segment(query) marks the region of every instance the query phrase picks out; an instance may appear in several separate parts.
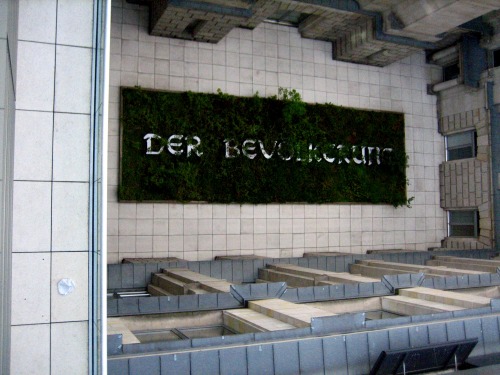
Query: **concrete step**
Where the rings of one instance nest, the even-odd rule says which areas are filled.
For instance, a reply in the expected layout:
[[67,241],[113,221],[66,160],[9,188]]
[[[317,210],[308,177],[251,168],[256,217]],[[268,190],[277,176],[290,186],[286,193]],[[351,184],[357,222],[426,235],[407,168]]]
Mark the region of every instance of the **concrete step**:
[[398,294],[402,296],[429,301],[466,308],[477,308],[491,305],[490,304],[490,298],[485,297],[440,290],[422,287],[415,287],[417,288],[400,289]]
[[260,313],[294,326],[301,328],[310,326],[311,318],[316,317],[329,316],[336,315],[326,311],[303,304],[296,304],[286,301],[278,299],[265,299],[267,300],[251,301],[247,304],[249,308]]
[[157,273],[152,275],[152,284],[159,287],[169,293],[173,295],[181,295],[185,294],[184,282],[178,280],[168,276],[162,273]]
[[225,280],[210,277],[185,269],[167,269],[160,273],[153,274],[152,280],[152,284],[162,289],[169,294],[175,295],[190,294],[221,293],[229,292],[231,284]]
[[399,295],[397,296],[382,297],[381,301],[383,310],[389,312],[401,315],[407,316],[423,314],[428,314],[451,311],[462,310],[462,307],[424,300],[415,298],[411,298],[406,296]]
[[226,293],[230,292],[230,287],[232,284],[224,280],[219,280],[221,281],[208,281],[202,282],[200,283],[200,287],[204,290],[210,293]]
[[280,272],[286,272],[292,274],[300,275],[309,277],[313,277],[326,276],[326,280],[336,283],[351,283],[372,282],[376,282],[381,280],[379,279],[369,278],[345,272],[335,272],[315,269],[298,266],[287,264],[271,264],[267,266],[269,269],[273,269]]
[[486,273],[477,271],[452,269],[441,266],[416,265],[376,260],[361,260],[356,262],[356,264],[361,264],[368,265],[374,267],[378,266],[383,267],[387,269],[393,269],[403,271],[406,273],[417,273],[422,272],[426,274],[430,274],[444,276],[459,276],[465,274],[481,274]]
[[491,273],[497,273],[497,266],[491,265],[468,263],[470,264],[460,262],[456,262],[451,260],[429,260],[425,263],[430,266],[440,266],[457,269],[477,271]]
[[350,272],[353,274],[357,274],[363,277],[367,277],[376,279],[380,280],[381,277],[385,275],[393,275],[405,273],[410,273],[407,271],[399,270],[387,268],[380,266],[372,266],[361,264],[350,264]]
[[343,252],[305,252],[303,255],[303,257],[331,257],[344,256],[348,256],[352,255],[351,253]]
[[236,309],[234,310],[225,310],[223,313],[223,321],[225,325],[239,333],[246,333],[259,332],[274,331],[297,328],[292,325],[273,318],[250,309]]
[[489,265],[494,265],[492,266],[500,267],[500,260],[494,259],[483,259],[467,258],[452,256],[443,256],[437,255],[432,257],[434,258],[432,259],[438,260],[451,261],[463,263],[468,264]]
[[[270,269],[259,269],[259,279],[265,280],[269,282],[286,282],[288,286],[293,287],[306,287],[313,286],[317,285],[315,278],[313,277],[304,276],[285,272],[282,272]],[[323,277],[322,280],[326,280],[326,277]]]
[[207,294],[208,292],[202,288],[200,284],[198,283],[188,283],[190,284],[185,284],[184,288],[185,292],[185,294],[191,295],[196,294]]
[[120,318],[107,318],[107,334],[110,335],[118,334],[122,334],[122,344],[137,344],[141,342],[139,340],[123,322]]
[[163,269],[163,273],[169,276],[185,283],[190,283],[197,282],[201,283],[205,281],[226,281],[223,280],[204,275],[187,269],[175,268],[177,269]]
[[152,284],[148,284],[147,290],[149,294],[150,294],[153,296],[165,296],[172,295],[172,294],[163,289],[158,286]]

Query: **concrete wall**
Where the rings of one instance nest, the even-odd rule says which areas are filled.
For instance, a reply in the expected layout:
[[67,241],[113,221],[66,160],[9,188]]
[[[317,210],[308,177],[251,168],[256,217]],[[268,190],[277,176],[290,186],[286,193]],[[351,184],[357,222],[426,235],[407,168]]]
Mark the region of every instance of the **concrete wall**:
[[[404,248],[423,250],[438,245],[445,234],[445,215],[439,204],[439,176],[437,167],[444,159],[443,137],[437,132],[436,97],[427,95],[426,86],[440,69],[426,65],[424,53],[419,53],[384,68],[350,64],[332,60],[332,43],[302,39],[295,28],[263,23],[253,30],[234,29],[218,45],[150,36],[148,32],[148,9],[116,0],[112,9],[112,37],[111,46],[108,211],[108,263],[116,263],[125,257],[154,257],[175,256],[188,260],[207,260],[219,255],[257,254],[272,257],[301,256],[304,251],[343,251],[361,253],[367,249]],[[290,204],[247,205],[192,203],[121,203],[116,200],[119,179],[119,87],[136,86],[164,90],[214,92],[218,89],[233,95],[250,96],[257,92],[262,96],[276,95],[279,87],[296,88],[307,102],[327,102],[350,107],[405,112],[406,147],[409,157],[408,180],[408,196],[415,198],[411,208],[395,208],[385,205],[341,204],[324,205]]]
[[[89,175],[91,92],[93,1],[52,0],[36,1],[19,1],[18,34],[15,126],[12,237],[11,374],[88,374],[88,271]],[[76,286],[74,292],[65,296],[59,294],[57,284],[62,278],[71,278]]]
[[[490,122],[490,113],[486,102],[487,98],[485,84],[488,79],[488,74],[484,73],[478,89],[474,89],[461,84],[439,92],[440,131],[444,135],[452,134],[469,130],[477,130],[477,156],[473,158],[444,162],[439,167],[441,186],[441,207],[448,210],[459,209],[475,209],[479,210],[480,220],[479,225],[480,233],[478,238],[458,238],[448,237],[443,242],[443,246],[451,248],[491,248],[494,244],[494,239],[491,168],[491,158],[495,155],[491,155]],[[500,83],[498,76],[500,69],[491,69],[491,78],[495,83],[495,90]],[[498,99],[498,94],[493,96]]]
[[8,373],[10,366],[10,312],[11,290],[10,284],[11,272],[11,248],[12,184],[13,128],[15,109],[15,97],[14,93],[15,77],[15,70],[11,68],[16,64],[15,56],[17,27],[14,20],[17,10],[17,4],[13,1],[1,1],[0,6],[0,341],[2,345],[0,352],[0,373]]

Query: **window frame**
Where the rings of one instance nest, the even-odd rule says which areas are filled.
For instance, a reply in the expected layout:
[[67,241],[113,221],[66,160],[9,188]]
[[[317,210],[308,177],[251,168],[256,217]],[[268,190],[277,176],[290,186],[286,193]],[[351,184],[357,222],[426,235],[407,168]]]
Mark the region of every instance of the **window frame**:
[[[462,160],[477,157],[477,134],[476,129],[466,130],[466,131],[449,134],[445,135],[445,139],[446,161]],[[471,133],[471,143],[466,145],[455,146],[450,148],[449,145],[449,138],[458,135],[462,135],[466,133]],[[468,157],[460,158],[450,158],[450,150],[455,150],[467,148],[468,147],[472,148],[472,156]]]
[[[447,232],[448,237],[457,238],[478,238],[480,233],[479,222],[480,218],[479,217],[479,211],[476,209],[469,209],[467,210],[451,210],[447,211],[447,224],[448,234]],[[472,223],[452,223],[453,218],[452,217],[454,213],[466,213],[464,212],[473,213]],[[460,226],[458,225],[465,226],[473,226],[473,235],[459,235],[453,234],[453,226]]]

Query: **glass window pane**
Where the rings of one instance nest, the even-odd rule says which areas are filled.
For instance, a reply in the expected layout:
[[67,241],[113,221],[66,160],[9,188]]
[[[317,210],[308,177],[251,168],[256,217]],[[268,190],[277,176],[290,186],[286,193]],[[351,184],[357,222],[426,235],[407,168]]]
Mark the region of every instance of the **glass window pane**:
[[478,236],[478,211],[449,211],[449,236],[464,237],[474,237]]
[[465,132],[449,135],[447,137],[447,142],[448,148],[452,148],[462,146],[469,146],[473,144],[473,138],[472,136],[473,132],[471,131],[467,131],[469,132]]
[[476,157],[475,140],[475,131],[469,131],[450,135],[446,137],[447,147],[447,160],[450,161],[455,160]]
[[448,161],[470,158],[474,157],[473,149],[472,146],[468,146],[470,147],[465,147],[453,149],[448,150]]
[[474,225],[451,225],[450,228],[450,236],[459,237],[473,237],[475,236],[475,232]]
[[475,211],[450,211],[450,224],[471,224],[473,225],[475,221]]
[[458,62],[457,63],[444,67],[443,68],[443,81],[446,81],[451,80],[457,78],[460,74],[460,70]]

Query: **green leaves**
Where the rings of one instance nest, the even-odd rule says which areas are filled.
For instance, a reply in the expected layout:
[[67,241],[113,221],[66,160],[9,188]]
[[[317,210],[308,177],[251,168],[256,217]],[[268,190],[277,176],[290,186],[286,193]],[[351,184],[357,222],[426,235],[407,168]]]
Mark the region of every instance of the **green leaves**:
[[[407,204],[405,171],[407,162],[404,146],[404,118],[402,114],[385,112],[365,111],[325,104],[308,104],[303,102],[296,91],[280,88],[277,96],[272,98],[250,97],[237,97],[222,93],[212,94],[160,92],[126,88],[122,90],[122,147],[120,200],[164,200],[254,203],[285,202],[309,202],[313,203],[340,202],[388,203],[397,206]],[[147,154],[145,134],[154,134],[160,137],[151,139],[151,149],[157,154]],[[192,141],[196,136],[201,141]]]

